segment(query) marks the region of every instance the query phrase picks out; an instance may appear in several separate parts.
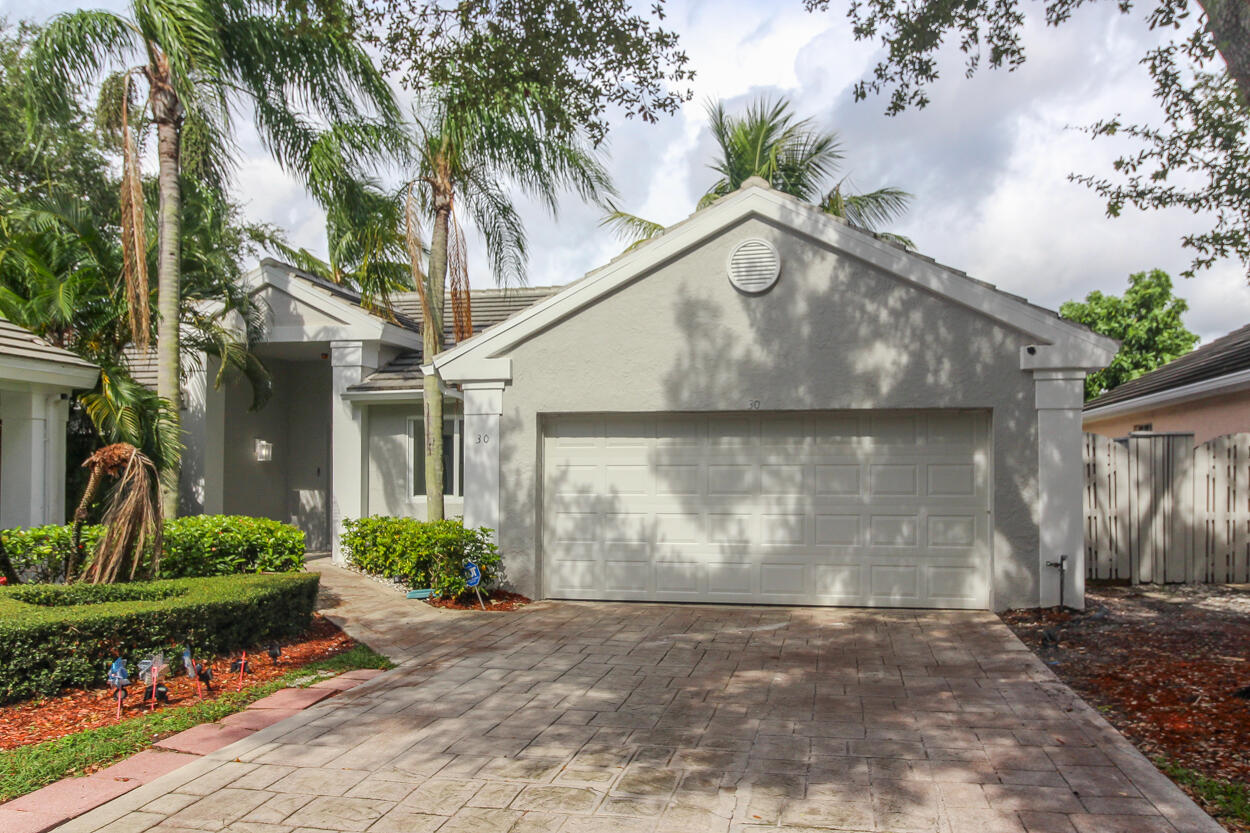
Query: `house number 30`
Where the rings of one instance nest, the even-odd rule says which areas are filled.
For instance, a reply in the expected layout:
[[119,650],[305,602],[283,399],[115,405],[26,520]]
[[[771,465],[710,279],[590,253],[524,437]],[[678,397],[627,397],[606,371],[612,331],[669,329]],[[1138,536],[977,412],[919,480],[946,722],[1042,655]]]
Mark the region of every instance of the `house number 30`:
[[476,434],[476,444],[488,444],[490,441],[490,434]]
[[749,409],[754,410],[759,410],[761,406],[761,401],[757,399],[749,400],[748,405]]

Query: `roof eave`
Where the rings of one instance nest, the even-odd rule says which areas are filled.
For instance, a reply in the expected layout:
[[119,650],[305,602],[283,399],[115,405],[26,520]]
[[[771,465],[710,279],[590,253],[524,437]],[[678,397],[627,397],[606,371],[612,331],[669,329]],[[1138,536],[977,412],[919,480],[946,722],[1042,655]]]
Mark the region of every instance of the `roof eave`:
[[1247,369],[1161,391],[1146,394],[1121,401],[1098,406],[1095,400],[1088,404],[1083,412],[1083,419],[1087,421],[1112,417],[1151,408],[1172,405],[1250,388],[1250,369]]

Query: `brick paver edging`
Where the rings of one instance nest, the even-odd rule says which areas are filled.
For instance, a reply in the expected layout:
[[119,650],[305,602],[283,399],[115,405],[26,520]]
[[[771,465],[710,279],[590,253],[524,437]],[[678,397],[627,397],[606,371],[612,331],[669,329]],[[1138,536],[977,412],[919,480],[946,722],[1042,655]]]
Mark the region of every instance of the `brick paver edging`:
[[0,831],[7,833],[43,833],[165,777],[191,778],[214,766],[223,753],[230,759],[248,749],[273,727],[285,723],[276,733],[289,731],[290,723],[307,709],[340,692],[364,683],[385,672],[359,668],[302,689],[282,689],[215,723],[204,723],[160,741],[150,748],[86,777],[68,777],[0,806]]

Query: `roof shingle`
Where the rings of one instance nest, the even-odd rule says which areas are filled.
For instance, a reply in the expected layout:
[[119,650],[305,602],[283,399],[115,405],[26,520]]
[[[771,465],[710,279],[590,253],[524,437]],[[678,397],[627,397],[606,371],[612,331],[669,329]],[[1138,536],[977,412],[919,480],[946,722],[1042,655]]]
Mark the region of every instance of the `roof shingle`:
[[1083,409],[1087,411],[1106,406],[1125,402],[1141,397],[1216,378],[1240,371],[1250,370],[1250,324],[1234,331],[1131,381],[1124,383],[1086,403]]
[[[481,332],[563,289],[559,286],[471,290],[470,301],[474,334]],[[421,350],[404,351],[385,366],[349,388],[350,392],[378,392],[415,389],[421,386],[423,378],[420,368],[422,363]],[[416,292],[398,294],[392,297],[393,308],[406,315],[420,316],[420,300]],[[445,336],[448,344],[454,343],[449,331]]]
[[62,365],[85,368],[95,368],[95,365],[72,352],[53,345],[28,330],[0,317],[0,355],[51,362]]

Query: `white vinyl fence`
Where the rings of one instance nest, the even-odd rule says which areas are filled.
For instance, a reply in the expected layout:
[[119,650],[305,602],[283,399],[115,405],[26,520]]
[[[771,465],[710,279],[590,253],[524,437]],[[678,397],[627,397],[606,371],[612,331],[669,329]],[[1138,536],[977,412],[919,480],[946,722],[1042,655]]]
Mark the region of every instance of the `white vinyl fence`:
[[1250,582],[1250,432],[1219,437],[1194,448],[1192,434],[1135,434],[1122,441],[1091,434],[1084,434],[1085,489],[1085,553],[1088,579],[1126,579],[1133,583],[1168,582]]

